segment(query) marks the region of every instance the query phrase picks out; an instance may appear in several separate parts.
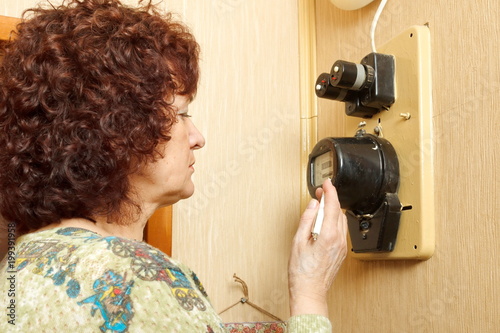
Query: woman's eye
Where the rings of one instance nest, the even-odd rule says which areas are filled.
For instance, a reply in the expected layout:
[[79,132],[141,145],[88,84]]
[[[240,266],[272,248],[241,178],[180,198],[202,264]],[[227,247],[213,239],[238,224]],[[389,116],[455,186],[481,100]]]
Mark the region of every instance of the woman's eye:
[[187,110],[184,111],[181,111],[177,113],[177,115],[183,118],[189,118],[191,117],[190,113],[189,115]]

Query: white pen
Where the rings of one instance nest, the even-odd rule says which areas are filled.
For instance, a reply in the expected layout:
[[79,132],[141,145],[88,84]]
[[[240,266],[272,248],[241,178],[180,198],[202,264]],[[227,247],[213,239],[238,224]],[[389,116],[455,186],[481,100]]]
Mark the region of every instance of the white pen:
[[325,203],[324,202],[325,195],[324,192],[321,198],[318,212],[316,218],[312,227],[311,234],[313,240],[317,240],[318,237],[320,233],[322,227],[324,216],[324,207]]

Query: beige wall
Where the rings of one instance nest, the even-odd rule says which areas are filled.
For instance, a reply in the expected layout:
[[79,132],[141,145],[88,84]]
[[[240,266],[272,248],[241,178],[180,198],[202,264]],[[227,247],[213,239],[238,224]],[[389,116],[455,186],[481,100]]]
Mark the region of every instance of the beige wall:
[[[330,296],[330,313],[336,329],[340,332],[498,332],[500,313],[498,302],[500,296],[499,219],[496,214],[499,210],[499,137],[496,133],[500,119],[498,110],[500,102],[500,69],[498,58],[500,47],[500,3],[495,0],[466,1],[404,0],[390,0],[381,17],[376,33],[377,44],[381,45],[412,25],[429,24],[432,37],[432,47],[434,123],[436,226],[436,252],[430,260],[423,262],[362,262],[349,258],[341,271]],[[317,73],[328,71],[335,60],[342,59],[358,62],[370,51],[369,28],[379,0],[359,11],[349,12],[338,10],[327,0],[316,0],[317,48]],[[344,116],[340,103],[319,101],[318,136],[344,135],[338,128],[329,127],[330,123],[341,124]]]
[[[195,180],[198,190],[192,198],[176,205],[174,211],[173,256],[183,259],[199,274],[211,296],[215,308],[219,311],[236,302],[243,296],[241,286],[233,281],[234,273],[247,282],[251,301],[282,318],[288,318],[288,297],[286,272],[290,243],[300,215],[300,141],[298,65],[298,15],[296,2],[287,0],[268,1],[264,0],[226,0],[210,1],[187,1],[186,15],[200,41],[203,51],[203,72],[199,95],[193,105],[194,120],[198,123],[207,140],[206,147],[197,153]],[[263,320],[267,318],[247,305],[239,305],[222,316],[225,321]]]

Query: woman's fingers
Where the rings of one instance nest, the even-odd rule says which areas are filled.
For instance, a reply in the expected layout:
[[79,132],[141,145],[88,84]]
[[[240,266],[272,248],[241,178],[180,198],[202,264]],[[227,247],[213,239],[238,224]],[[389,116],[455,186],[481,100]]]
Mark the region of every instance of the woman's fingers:
[[312,200],[302,215],[300,225],[293,242],[289,265],[289,275],[290,305],[292,314],[313,313],[327,315],[327,293],[346,255],[346,220],[338,201],[337,192],[329,179],[323,185],[323,189],[319,189],[316,193],[318,197],[324,196],[324,218],[322,227],[316,240],[312,239],[311,232],[317,213],[320,208],[317,200]]
[[315,192],[319,195],[321,194],[325,197],[324,214],[324,220],[322,228],[319,235],[318,234],[318,239],[322,237],[327,239],[329,241],[339,236],[344,237],[344,227],[343,214],[339,203],[338,198],[337,192],[334,186],[332,185],[331,180],[326,180],[323,184],[323,190]]
[[312,199],[309,203],[301,217],[298,229],[295,237],[299,240],[307,240],[310,238],[310,234],[313,222],[317,214],[319,208],[319,204],[317,200]]

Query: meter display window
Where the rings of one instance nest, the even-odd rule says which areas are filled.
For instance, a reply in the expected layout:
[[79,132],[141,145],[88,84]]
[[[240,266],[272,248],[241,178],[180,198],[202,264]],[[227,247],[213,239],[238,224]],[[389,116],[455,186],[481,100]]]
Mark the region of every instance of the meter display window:
[[313,166],[314,174],[313,178],[313,182],[314,186],[321,186],[324,181],[329,178],[332,179],[334,172],[333,153],[332,151],[328,151],[318,156],[314,159]]

